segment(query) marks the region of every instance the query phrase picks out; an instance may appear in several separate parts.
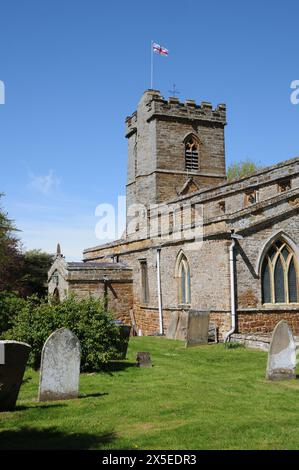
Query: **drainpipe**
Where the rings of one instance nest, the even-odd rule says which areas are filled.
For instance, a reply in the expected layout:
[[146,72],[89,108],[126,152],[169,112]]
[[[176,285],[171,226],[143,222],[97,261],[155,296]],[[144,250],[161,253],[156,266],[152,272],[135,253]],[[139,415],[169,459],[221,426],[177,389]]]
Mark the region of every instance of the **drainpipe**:
[[231,329],[226,333],[225,338],[225,343],[230,341],[230,336],[234,333],[236,325],[236,319],[235,298],[235,287],[234,260],[234,251],[235,243],[236,243],[234,239],[233,238],[229,248],[229,254],[230,276],[230,290],[231,312]]
[[161,248],[158,248],[157,251],[157,288],[158,298],[159,318],[159,331],[160,335],[163,335],[163,322],[162,303],[162,299],[161,282],[160,263]]
[[108,309],[108,285],[109,279],[105,274],[103,278],[104,284],[104,308],[106,312]]
[[235,273],[234,266],[235,268],[234,250],[236,243],[235,239],[243,239],[243,236],[235,234],[232,230],[231,235],[232,240],[229,249],[229,253],[230,275],[230,292],[231,314],[231,329],[226,333],[225,338],[225,343],[230,341],[231,335],[235,332],[236,326],[236,317],[235,294]]

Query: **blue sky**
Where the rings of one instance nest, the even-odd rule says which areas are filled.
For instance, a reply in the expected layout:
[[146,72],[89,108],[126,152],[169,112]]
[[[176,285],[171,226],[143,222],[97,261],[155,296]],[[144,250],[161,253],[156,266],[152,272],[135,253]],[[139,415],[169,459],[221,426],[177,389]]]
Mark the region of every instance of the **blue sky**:
[[155,86],[167,98],[174,82],[180,91],[180,99],[210,100],[214,105],[225,101],[228,108],[228,125],[226,129],[226,154],[228,163],[249,157],[262,164],[269,165],[299,155],[299,138],[298,133],[299,107],[290,103],[290,83],[299,78],[298,43],[299,3],[291,0],[282,2],[218,0],[212,2],[189,0],[140,1],[56,0],[0,0],[0,78],[6,85],[6,105],[0,105],[0,191],[5,193],[2,203],[20,230],[25,249],[40,248],[53,253],[58,240],[68,259],[80,260],[83,248],[100,244],[95,235],[95,207],[101,203],[116,203],[118,195],[125,195],[126,167],[126,141],[124,137],[124,118],[133,112],[143,91],[150,86],[150,39],[167,47],[170,52],[167,58],[155,56]]

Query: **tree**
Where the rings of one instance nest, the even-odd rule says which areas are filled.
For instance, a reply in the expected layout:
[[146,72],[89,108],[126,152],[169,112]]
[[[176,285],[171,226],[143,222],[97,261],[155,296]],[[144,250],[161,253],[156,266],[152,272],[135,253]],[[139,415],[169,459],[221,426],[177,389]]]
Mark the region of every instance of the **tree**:
[[[19,276],[23,266],[23,255],[22,257],[20,242],[14,233],[17,231],[13,223],[8,217],[7,213],[0,207],[0,291],[7,290],[16,290],[20,287],[19,282]],[[0,199],[4,195],[0,194]]]
[[[18,231],[11,220],[8,217],[7,213],[0,207],[0,291],[16,292],[25,297],[35,294],[41,297],[47,295],[47,273],[53,261],[53,256],[40,250],[31,250],[23,253],[21,244],[15,233]],[[4,195],[0,193],[0,198]]]
[[242,161],[233,163],[228,166],[227,173],[227,179],[229,182],[244,177],[249,176],[255,172],[263,168],[261,165],[248,158]]
[[47,293],[47,275],[48,271],[54,260],[54,256],[52,255],[37,249],[26,251],[23,255],[23,274],[20,278],[21,287],[22,295],[25,297],[35,294],[41,297],[45,296]]

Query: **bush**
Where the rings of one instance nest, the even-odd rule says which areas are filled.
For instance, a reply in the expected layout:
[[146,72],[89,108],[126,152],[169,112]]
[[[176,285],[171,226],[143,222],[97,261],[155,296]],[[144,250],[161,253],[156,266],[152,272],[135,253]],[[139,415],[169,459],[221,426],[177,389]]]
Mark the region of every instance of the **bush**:
[[11,292],[2,291],[0,294],[0,333],[1,335],[6,331],[11,328],[13,323],[13,319],[17,316],[24,306],[26,302],[15,293]]
[[122,341],[119,329],[114,323],[111,314],[105,311],[103,304],[100,300],[95,299],[91,297],[87,299],[77,300],[72,296],[59,304],[53,304],[35,297],[29,297],[17,316],[13,320],[13,326],[5,335],[5,339],[12,339],[28,343],[32,347],[28,364],[37,370],[40,365],[42,348],[49,335],[57,329],[63,327],[69,328],[79,339],[81,346],[81,371],[87,371],[101,369],[103,365],[112,359],[117,359],[121,357]]

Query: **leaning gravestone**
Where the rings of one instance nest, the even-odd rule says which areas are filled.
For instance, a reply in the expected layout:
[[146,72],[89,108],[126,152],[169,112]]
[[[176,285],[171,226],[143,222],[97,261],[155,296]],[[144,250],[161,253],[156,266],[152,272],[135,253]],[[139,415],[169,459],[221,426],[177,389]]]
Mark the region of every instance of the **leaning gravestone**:
[[188,315],[187,329],[186,336],[186,347],[194,346],[202,344],[208,344],[209,326],[209,321],[210,315],[209,311],[189,310]]
[[185,340],[186,339],[186,335],[188,318],[188,312],[184,311],[179,311],[181,312],[175,312],[171,314],[171,316],[168,328],[166,333],[166,337],[169,339]]
[[296,376],[295,370],[296,364],[296,347],[292,332],[287,322],[282,319],[276,326],[273,332],[268,355],[268,361],[266,375],[267,380],[281,380],[295,378]]
[[39,401],[45,401],[69,399],[78,397],[79,380],[80,370],[80,343],[77,337],[68,328],[62,328],[57,330],[49,336],[44,345],[42,353],[40,376],[39,397]]
[[20,342],[7,340],[5,341],[0,341],[0,411],[9,411],[14,409],[22,382],[29,354],[31,348],[28,344]]

